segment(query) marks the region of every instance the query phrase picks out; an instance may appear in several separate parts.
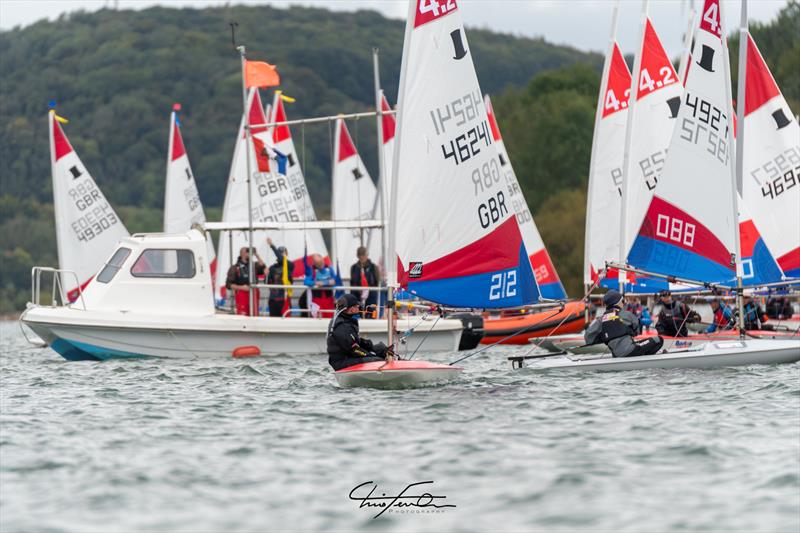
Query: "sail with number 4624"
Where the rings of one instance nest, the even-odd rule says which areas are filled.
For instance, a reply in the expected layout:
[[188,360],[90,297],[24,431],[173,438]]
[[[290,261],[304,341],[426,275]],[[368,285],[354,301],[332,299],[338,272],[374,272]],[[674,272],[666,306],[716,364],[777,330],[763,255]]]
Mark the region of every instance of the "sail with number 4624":
[[[455,306],[495,308],[520,306],[536,302],[540,296],[529,257],[508,193],[467,39],[456,0],[412,0],[409,4],[400,77],[398,126],[392,179],[396,193],[392,197],[390,229],[393,229],[399,282],[413,294],[435,302]],[[393,281],[395,262],[389,262],[389,284]]]

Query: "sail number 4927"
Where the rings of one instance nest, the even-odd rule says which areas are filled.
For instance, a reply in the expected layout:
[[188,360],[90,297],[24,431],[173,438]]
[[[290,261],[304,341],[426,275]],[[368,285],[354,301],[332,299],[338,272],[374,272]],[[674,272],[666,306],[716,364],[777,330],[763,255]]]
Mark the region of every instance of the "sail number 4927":
[[509,271],[500,272],[492,275],[489,296],[489,300],[492,301],[516,296],[517,292],[517,270],[507,270]]

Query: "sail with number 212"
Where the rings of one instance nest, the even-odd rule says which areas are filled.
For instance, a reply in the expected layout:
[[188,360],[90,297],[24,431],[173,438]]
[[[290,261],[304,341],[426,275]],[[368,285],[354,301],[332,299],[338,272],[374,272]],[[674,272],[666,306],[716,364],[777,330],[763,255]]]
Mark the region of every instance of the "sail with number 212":
[[[398,282],[413,294],[435,302],[455,306],[496,308],[518,306],[537,302],[539,292],[519,226],[508,195],[460,14],[455,0],[413,0],[409,3],[400,79],[397,140],[394,164],[392,205],[390,226],[395,232],[390,238],[398,257],[397,263],[388,263],[398,269]],[[393,285],[395,272],[390,271],[387,276]]]

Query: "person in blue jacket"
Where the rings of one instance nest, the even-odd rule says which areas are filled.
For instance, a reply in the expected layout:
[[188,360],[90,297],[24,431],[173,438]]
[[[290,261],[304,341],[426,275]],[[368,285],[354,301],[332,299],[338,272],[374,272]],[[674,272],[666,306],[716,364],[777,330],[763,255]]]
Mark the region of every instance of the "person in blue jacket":
[[314,254],[312,257],[312,264],[304,279],[304,284],[312,288],[311,294],[312,302],[318,306],[320,311],[328,311],[330,317],[335,309],[334,295],[332,289],[336,284],[336,277],[334,271],[330,266],[326,265],[324,260],[320,254]]
[[713,313],[712,323],[707,328],[706,332],[711,333],[719,330],[729,330],[735,328],[735,322],[733,314],[728,306],[719,299],[714,299],[710,302]]

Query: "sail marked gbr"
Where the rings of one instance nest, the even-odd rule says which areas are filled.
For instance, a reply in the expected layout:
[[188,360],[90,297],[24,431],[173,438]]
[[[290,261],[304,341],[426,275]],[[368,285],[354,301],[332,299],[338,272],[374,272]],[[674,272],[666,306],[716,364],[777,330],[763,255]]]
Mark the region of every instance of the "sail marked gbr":
[[409,5],[400,84],[397,141],[393,174],[397,181],[396,205],[402,207],[395,225],[399,280],[411,293],[442,304],[473,307],[512,307],[537,301],[539,294],[527,251],[507,191],[506,181],[502,171],[456,0],[412,0]]

